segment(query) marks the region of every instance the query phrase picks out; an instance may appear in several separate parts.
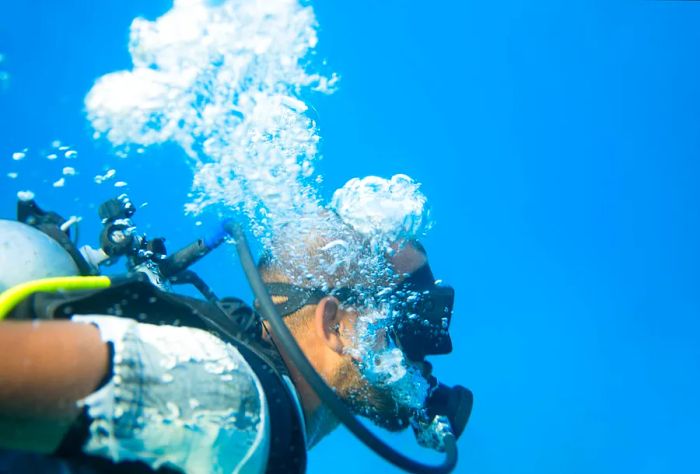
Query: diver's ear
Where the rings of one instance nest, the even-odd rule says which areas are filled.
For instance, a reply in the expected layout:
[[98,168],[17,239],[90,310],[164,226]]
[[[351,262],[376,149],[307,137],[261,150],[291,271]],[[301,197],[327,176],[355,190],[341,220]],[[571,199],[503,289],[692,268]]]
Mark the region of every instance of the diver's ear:
[[342,354],[344,346],[340,336],[340,325],[341,313],[339,309],[339,301],[334,297],[330,296],[322,299],[317,305],[314,316],[314,327],[319,338],[321,338],[330,349],[339,354]]

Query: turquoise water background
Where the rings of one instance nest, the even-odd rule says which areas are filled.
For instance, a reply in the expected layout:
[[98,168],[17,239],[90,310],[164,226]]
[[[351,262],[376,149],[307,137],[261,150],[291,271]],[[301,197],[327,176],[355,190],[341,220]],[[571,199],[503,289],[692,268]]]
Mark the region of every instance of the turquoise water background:
[[[699,472],[700,376],[700,2],[415,2],[358,0],[351,2],[312,2],[320,25],[318,55],[343,77],[337,94],[306,97],[321,128],[325,196],[353,176],[407,174],[422,182],[437,224],[425,242],[436,274],[457,289],[452,355],[433,359],[437,374],[445,383],[466,385],[475,392],[475,408],[469,427],[460,441],[459,473],[640,473]],[[82,100],[98,76],[128,67],[127,30],[134,16],[157,17],[170,7],[169,1],[3,1],[0,6],[0,70],[10,76],[0,86],[0,217],[13,216],[16,191],[32,189],[40,204],[66,215],[82,215],[82,242],[95,244],[99,227],[95,205],[125,189],[137,204],[147,203],[134,218],[150,236],[166,235],[171,250],[190,242],[214,223],[205,215],[201,226],[183,213],[192,173],[181,150],[167,145],[124,159],[115,156],[107,143],[93,141]],[[341,429],[310,452],[310,472],[395,472]],[[250,295],[230,249],[222,249],[196,267],[219,294]],[[79,172],[60,188],[52,187],[67,160],[46,160],[55,139],[79,151],[70,164]],[[91,179],[111,167],[128,186],[119,190]],[[392,442],[406,451],[416,451],[411,436],[399,436]],[[29,148],[25,159],[14,162],[11,154]]]

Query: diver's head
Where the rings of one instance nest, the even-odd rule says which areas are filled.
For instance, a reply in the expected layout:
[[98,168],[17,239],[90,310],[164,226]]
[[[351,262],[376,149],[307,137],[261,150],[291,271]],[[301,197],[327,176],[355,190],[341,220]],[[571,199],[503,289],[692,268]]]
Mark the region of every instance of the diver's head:
[[56,241],[42,232],[26,224],[20,222],[7,220],[0,220],[0,292],[17,285],[25,282],[42,278],[80,275],[77,266],[67,251]]
[[[300,346],[315,369],[336,392],[357,413],[367,417],[380,426],[393,431],[405,429],[416,411],[423,408],[430,393],[437,384],[425,359],[426,355],[450,352],[451,346],[447,329],[452,308],[452,289],[439,295],[423,247],[416,243],[407,243],[394,249],[386,259],[394,277],[376,282],[375,288],[367,288],[366,274],[352,275],[326,275],[325,285],[296,283],[291,285],[288,270],[268,257],[262,258],[259,268],[274,302]],[[433,310],[421,308],[422,314],[398,314],[418,310],[417,300],[428,301]],[[332,284],[337,280],[343,280],[343,288]],[[328,249],[328,243],[315,249]]]

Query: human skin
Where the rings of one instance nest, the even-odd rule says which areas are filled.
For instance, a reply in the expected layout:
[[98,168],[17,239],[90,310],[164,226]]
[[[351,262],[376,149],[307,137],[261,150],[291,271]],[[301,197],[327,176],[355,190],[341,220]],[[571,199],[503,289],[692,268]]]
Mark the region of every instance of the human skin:
[[0,446],[12,449],[24,449],[45,453],[54,451],[79,412],[77,402],[94,391],[107,374],[109,353],[107,345],[101,340],[99,331],[94,325],[64,321],[45,321],[39,322],[7,321],[0,323],[0,344],[3,354],[0,358]]

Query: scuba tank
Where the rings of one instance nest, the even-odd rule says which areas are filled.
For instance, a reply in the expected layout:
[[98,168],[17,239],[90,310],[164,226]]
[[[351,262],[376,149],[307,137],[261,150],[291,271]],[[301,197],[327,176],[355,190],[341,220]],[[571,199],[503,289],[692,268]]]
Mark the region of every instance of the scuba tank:
[[74,276],[81,275],[78,267],[68,252],[55,240],[39,230],[31,226],[21,222],[5,220],[0,220],[0,274],[0,293],[21,283],[38,279],[63,276]]

